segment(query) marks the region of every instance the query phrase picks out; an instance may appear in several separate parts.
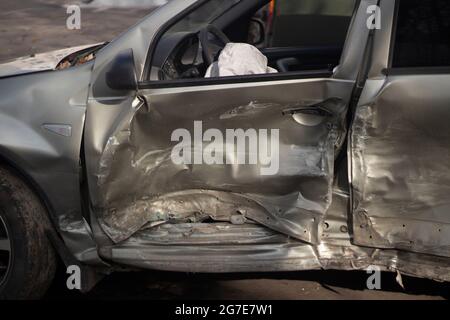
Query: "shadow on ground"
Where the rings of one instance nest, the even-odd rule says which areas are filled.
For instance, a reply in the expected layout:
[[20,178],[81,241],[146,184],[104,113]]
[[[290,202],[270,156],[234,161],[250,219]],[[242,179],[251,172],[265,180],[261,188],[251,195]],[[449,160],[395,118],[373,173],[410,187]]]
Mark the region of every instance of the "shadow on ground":
[[311,271],[279,273],[219,274],[190,274],[153,271],[145,272],[115,273],[102,280],[92,292],[83,295],[77,292],[66,290],[64,274],[60,274],[45,299],[158,299],[166,300],[187,299],[298,299],[424,299],[430,300],[450,298],[450,285],[446,283],[440,283],[429,280],[403,276],[404,290],[395,282],[395,273],[381,273],[381,284],[382,290],[367,290],[366,282],[369,275],[362,271],[328,271]]

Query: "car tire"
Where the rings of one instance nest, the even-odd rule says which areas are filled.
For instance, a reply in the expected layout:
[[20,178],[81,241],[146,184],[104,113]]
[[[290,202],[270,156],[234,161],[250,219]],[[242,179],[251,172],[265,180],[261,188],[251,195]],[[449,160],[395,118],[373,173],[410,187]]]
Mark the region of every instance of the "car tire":
[[46,230],[50,230],[51,226],[46,210],[37,196],[26,184],[9,170],[0,166],[0,269],[0,299],[39,299],[45,294],[53,279],[57,264],[55,252],[47,236]]

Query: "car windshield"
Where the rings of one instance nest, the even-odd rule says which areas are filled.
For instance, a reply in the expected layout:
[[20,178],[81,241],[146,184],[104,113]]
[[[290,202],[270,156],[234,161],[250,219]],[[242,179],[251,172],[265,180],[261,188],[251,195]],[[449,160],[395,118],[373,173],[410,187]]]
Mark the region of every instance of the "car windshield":
[[195,32],[201,29],[213,21],[242,0],[210,0],[186,16],[172,27],[169,31],[170,33],[183,31],[184,32]]

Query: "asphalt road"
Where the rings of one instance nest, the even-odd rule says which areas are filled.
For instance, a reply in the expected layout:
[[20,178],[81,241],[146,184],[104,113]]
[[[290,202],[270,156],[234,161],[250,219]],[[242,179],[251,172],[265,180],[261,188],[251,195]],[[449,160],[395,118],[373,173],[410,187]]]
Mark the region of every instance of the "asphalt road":
[[[65,289],[65,275],[61,272],[45,299],[180,299],[184,298],[195,299],[384,299],[445,299],[450,297],[450,285],[427,280],[404,277],[405,291],[396,283],[394,274],[382,273],[381,290],[368,290],[366,286],[367,274],[363,272],[316,271],[289,273],[213,275],[173,273],[151,271],[135,273],[116,273],[104,279],[91,293],[85,295]],[[66,25],[67,13],[62,4],[75,2],[63,0],[0,0],[0,62],[17,57],[73,46],[107,41],[112,39],[147,14],[149,10],[140,8],[128,9],[82,9],[82,30],[67,30]]]
[[104,279],[89,293],[81,294],[75,291],[68,291],[65,286],[65,277],[64,273],[60,273],[45,299],[50,300],[63,300],[67,299],[88,300],[100,299],[105,300],[149,299],[156,300],[179,300],[183,299],[216,300],[222,299],[239,300],[309,300],[313,299],[360,300],[412,300],[416,299],[429,300],[450,299],[450,284],[403,276],[404,291],[395,280],[395,273],[381,273],[381,290],[368,290],[366,286],[368,274],[361,271],[314,271],[281,273],[215,274],[192,274],[149,271],[147,272],[115,273]]
[[81,30],[68,30],[66,24],[68,18],[67,9],[64,5],[76,3],[78,0],[0,0],[0,63],[15,58],[74,46],[98,43],[111,40],[134,24],[149,13],[151,9],[133,8],[92,9],[82,8],[81,13]]

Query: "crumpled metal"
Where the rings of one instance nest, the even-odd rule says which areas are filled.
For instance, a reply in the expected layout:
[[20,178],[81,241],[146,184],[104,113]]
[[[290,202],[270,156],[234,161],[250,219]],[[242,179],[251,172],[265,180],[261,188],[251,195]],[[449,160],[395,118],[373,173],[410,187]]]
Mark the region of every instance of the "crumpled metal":
[[164,104],[153,103],[148,108],[146,104],[131,111],[119,124],[106,145],[100,161],[97,178],[100,198],[96,204],[99,220],[103,229],[114,242],[121,242],[148,224],[187,222],[196,222],[212,219],[218,221],[230,221],[231,216],[238,214],[269,228],[310,243],[320,243],[318,227],[331,202],[331,186],[333,175],[335,151],[339,128],[345,113],[345,105],[332,106],[337,109],[334,117],[310,127],[299,124],[293,117],[282,114],[282,110],[311,102],[300,102],[294,105],[270,103],[260,103],[253,101],[247,105],[227,106],[213,110],[210,114],[201,116],[204,128],[217,128],[223,131],[227,128],[280,128],[280,165],[278,174],[271,176],[260,176],[260,165],[205,165],[175,165],[170,156],[174,144],[170,138],[172,132],[177,128],[192,124],[201,110],[194,111],[190,114],[175,114]]
[[450,257],[450,210],[450,180],[448,143],[450,136],[447,118],[449,114],[448,99],[443,92],[449,92],[442,89],[448,79],[438,79],[446,76],[410,76],[389,79],[378,91],[375,90],[377,82],[369,82],[369,86],[374,86],[375,95],[372,99],[363,102],[356,110],[351,142],[353,201],[353,224],[355,244],[386,249],[391,248],[441,256]]

